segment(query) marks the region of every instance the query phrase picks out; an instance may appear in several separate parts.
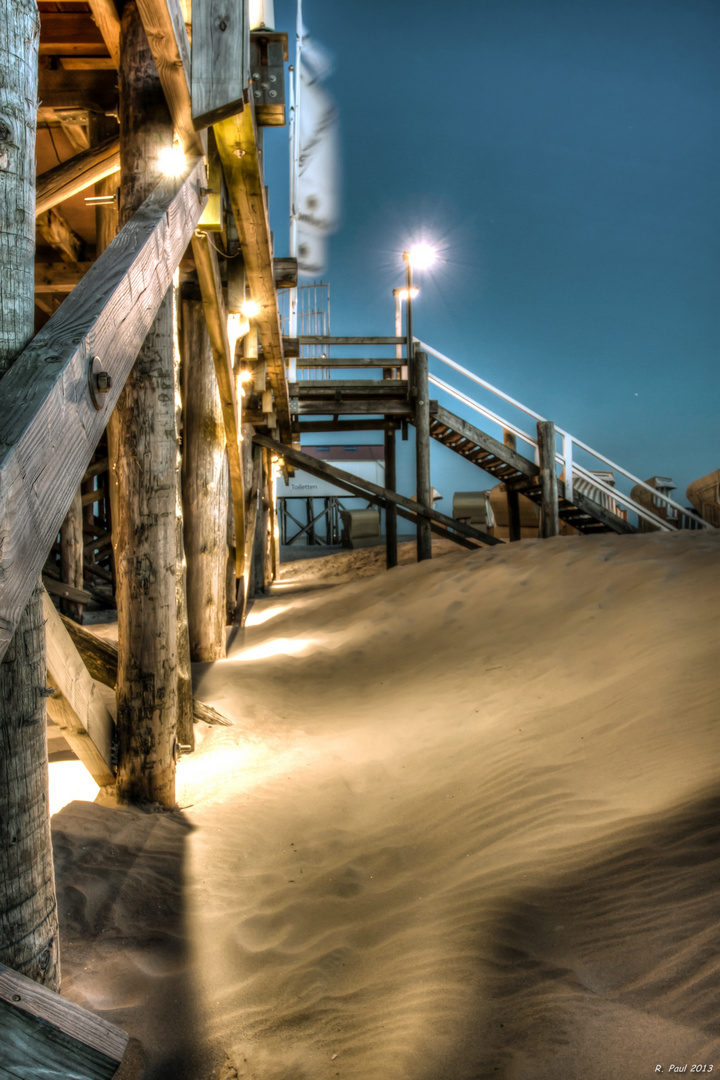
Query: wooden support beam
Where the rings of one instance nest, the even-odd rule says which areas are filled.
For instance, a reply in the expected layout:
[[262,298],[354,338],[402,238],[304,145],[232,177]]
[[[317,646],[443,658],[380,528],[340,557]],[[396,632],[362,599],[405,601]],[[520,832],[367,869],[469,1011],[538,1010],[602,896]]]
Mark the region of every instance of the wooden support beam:
[[100,30],[89,15],[82,12],[55,12],[47,11],[42,14],[39,48],[40,56],[103,55],[106,47]]
[[250,75],[249,6],[246,2],[229,5],[218,0],[207,0],[207,2],[194,4],[192,14],[192,119],[196,129],[208,127],[241,111],[244,103],[243,93]]
[[[398,565],[398,547],[397,512],[396,506],[386,502],[385,509],[386,555],[386,568],[390,569]],[[397,484],[396,473],[396,458],[395,429],[394,425],[390,424],[385,427],[384,438],[385,464],[385,486],[390,492],[395,492]]]
[[386,422],[380,419],[376,420],[368,420],[333,421],[310,421],[296,424],[293,429],[294,436],[301,436],[305,434],[327,433],[332,431],[345,432],[368,431],[384,431],[391,427],[396,431],[400,423],[394,421]]
[[[430,475],[430,423],[429,400],[428,363],[427,353],[416,349],[413,354],[413,360],[411,368],[414,415],[414,424],[416,431],[416,498],[419,505],[432,508],[432,489]],[[429,520],[419,516],[417,522],[417,562],[432,558],[432,539]]]
[[65,294],[70,293],[95,263],[89,261],[83,262],[78,261],[73,263],[62,262],[44,263],[35,263],[35,291],[47,294]]
[[[55,207],[36,215],[36,229],[44,241],[60,253],[68,262],[60,265],[77,264],[81,262],[84,256],[85,243],[81,237],[75,233],[65,218]],[[37,263],[36,265],[36,290],[38,286]]]
[[537,429],[539,460],[539,472],[542,493],[540,515],[540,537],[547,538],[557,536],[559,531],[558,482],[556,471],[555,424],[551,421],[537,421]]
[[307,400],[296,398],[291,398],[291,410],[294,416],[325,416],[373,414],[377,415],[411,417],[413,413],[411,404],[405,399],[396,400],[383,397],[379,397],[372,399],[354,399],[342,401],[337,401],[331,398],[312,400]]
[[[191,51],[180,3],[176,0],[137,0],[139,11],[174,125],[186,154],[207,153],[207,138],[198,133],[193,123],[190,85],[191,79]],[[199,12],[205,10],[206,5],[199,4],[195,6]],[[246,6],[240,3],[236,9],[240,11]],[[235,78],[239,80],[239,72],[235,71]]]
[[[27,347],[4,379],[0,402],[0,523],[0,658],[4,652],[93,453],[138,352],[193,233],[205,201],[198,191],[204,184],[204,166],[197,161],[182,184],[171,181],[162,182],[101,256],[53,317]],[[93,381],[96,409],[90,389],[91,357],[99,357],[93,368],[109,373],[112,384],[107,394],[98,394]]]
[[[370,345],[374,346],[395,345],[403,345],[407,340],[403,337],[382,337],[360,336],[351,337],[343,336],[303,335],[295,338],[283,337],[284,354],[287,358],[299,357],[301,345],[352,346]],[[397,364],[396,357],[393,362]]]
[[89,0],[89,4],[93,18],[100,32],[115,69],[120,67],[120,21],[114,0]]
[[[520,541],[522,537],[521,528],[521,520],[519,498],[519,492],[506,486],[506,497],[508,513],[508,535],[509,541],[514,542]],[[515,433],[503,428],[503,442],[504,446],[514,451],[517,449]]]
[[235,523],[236,539],[236,573],[239,581],[245,572],[244,559],[245,500],[243,472],[241,456],[238,404],[233,366],[233,358],[227,330],[227,321],[218,261],[216,251],[207,235],[195,233],[192,238],[192,248],[201,291],[220,397],[226,438]]
[[367,480],[341,470],[325,461],[312,457],[293,447],[287,446],[265,436],[255,435],[254,443],[271,450],[300,469],[311,474],[330,481],[358,495],[380,504],[391,502],[398,507],[398,512],[404,511],[414,519],[418,516],[422,516],[467,538],[489,545],[495,545],[504,542],[475,528],[373,483]]
[[92,147],[38,176],[36,200],[36,216],[92,185],[97,181],[118,171],[120,166],[119,141],[116,137],[111,137],[96,147]]
[[284,363],[281,330],[274,279],[271,237],[265,190],[258,150],[258,136],[251,102],[246,92],[247,103],[242,113],[215,125],[214,132],[224,171],[230,200],[240,239],[251,296],[261,306],[256,324],[273,393],[281,437],[289,439],[291,427],[289,401]]
[[253,471],[250,497],[248,506],[247,523],[245,538],[245,563],[247,571],[244,581],[245,601],[241,606],[239,624],[243,627],[247,611],[247,601],[250,597],[250,585],[254,575],[253,554],[255,547],[258,522],[262,517],[262,493],[263,451],[260,446],[253,446]]
[[99,786],[113,784],[115,779],[112,763],[112,746],[114,734],[114,723],[95,684],[72,641],[48,593],[43,591],[43,614],[45,619],[48,679],[56,694],[48,699],[48,712],[52,720],[61,730],[72,750],[83,763]]
[[67,71],[56,69],[41,68],[39,72],[39,98],[41,105],[38,115],[44,118],[48,115],[46,110],[78,110],[102,113],[116,112],[118,104],[117,78],[114,71]]

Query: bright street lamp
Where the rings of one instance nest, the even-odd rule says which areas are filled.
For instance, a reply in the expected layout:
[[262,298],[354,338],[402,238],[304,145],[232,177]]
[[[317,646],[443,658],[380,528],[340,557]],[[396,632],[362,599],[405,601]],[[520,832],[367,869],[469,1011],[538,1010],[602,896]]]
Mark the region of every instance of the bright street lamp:
[[425,269],[432,265],[436,257],[435,249],[427,243],[419,243],[403,253],[406,270],[406,285],[405,289],[406,311],[407,361],[409,369],[409,377],[413,379],[412,364],[414,345],[412,326],[412,300],[417,291],[413,286],[412,279],[412,268]]

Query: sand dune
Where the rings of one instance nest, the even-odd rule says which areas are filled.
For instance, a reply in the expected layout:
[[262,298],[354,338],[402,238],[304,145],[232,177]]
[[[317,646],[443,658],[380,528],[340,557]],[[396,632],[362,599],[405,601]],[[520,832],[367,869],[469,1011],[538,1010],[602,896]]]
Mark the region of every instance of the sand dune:
[[427,563],[331,585],[382,565],[382,551],[288,566],[273,598],[260,602],[226,662],[196,667],[196,693],[235,720],[235,727],[204,729],[197,754],[179,763],[179,812],[172,815],[75,802],[54,817],[63,948],[64,994],[124,1026],[146,1046],[149,1079],[361,1080],[614,1080],[654,1076],[657,1065],[720,1065],[720,931],[718,593],[720,534],[535,540],[476,552],[457,551]]

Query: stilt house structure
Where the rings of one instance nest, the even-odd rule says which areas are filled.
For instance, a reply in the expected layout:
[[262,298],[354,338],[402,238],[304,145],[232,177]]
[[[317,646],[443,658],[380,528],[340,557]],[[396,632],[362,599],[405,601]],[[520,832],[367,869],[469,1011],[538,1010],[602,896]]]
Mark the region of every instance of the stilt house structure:
[[[429,371],[429,356],[470,374],[411,335],[363,338],[282,338],[276,290],[296,284],[295,261],[274,255],[263,169],[263,130],[285,124],[286,35],[251,25],[249,0],[123,0],[0,0],[0,836],[0,962],[52,990],[60,988],[60,958],[47,797],[46,708],[100,785],[114,784],[123,800],[175,806],[175,760],[193,746],[193,720],[208,714],[192,696],[190,662],[222,658],[228,617],[242,622],[246,601],[276,575],[278,556],[273,479],[279,470],[304,469],[385,510],[388,567],[397,563],[397,517],[411,520],[417,528],[418,558],[430,558],[432,532],[470,547],[502,541],[432,508],[429,442],[437,440],[505,484],[510,540],[520,539],[519,492],[541,507],[541,535],[555,536],[563,519],[579,531],[636,529],[613,501],[619,495],[576,461],[587,448],[538,415],[532,435],[478,405],[497,437],[430,399],[431,386],[476,405]],[[386,480],[381,488],[302,452],[301,434],[370,429],[384,433]],[[364,357],[300,362],[330,369],[331,378],[288,381],[286,365],[304,345],[368,347]],[[410,423],[416,430],[417,484],[414,499],[395,492],[395,439]],[[84,608],[93,601],[118,607],[118,650],[108,647],[79,626]],[[95,680],[117,688],[117,722],[102,704]],[[348,369],[364,377],[374,367],[382,379],[346,378]],[[387,345],[391,359],[367,356]]]

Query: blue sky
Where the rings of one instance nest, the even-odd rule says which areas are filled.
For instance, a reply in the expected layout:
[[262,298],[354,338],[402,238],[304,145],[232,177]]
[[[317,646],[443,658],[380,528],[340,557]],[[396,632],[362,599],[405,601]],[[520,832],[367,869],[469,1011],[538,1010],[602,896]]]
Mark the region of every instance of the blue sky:
[[[343,226],[330,242],[329,271],[334,334],[393,333],[392,286],[402,283],[402,249],[419,235],[438,243],[443,258],[424,278],[414,314],[416,334],[641,476],[671,475],[683,502],[686,483],[719,466],[718,426],[720,330],[720,4],[707,0],[463,0],[441,5],[424,0],[341,4],[334,0],[304,0],[305,25],[333,55],[336,69],[328,84],[339,106],[343,157]],[[287,251],[287,131],[266,131],[266,168],[277,254]],[[275,0],[277,26],[294,34],[294,2]]]

